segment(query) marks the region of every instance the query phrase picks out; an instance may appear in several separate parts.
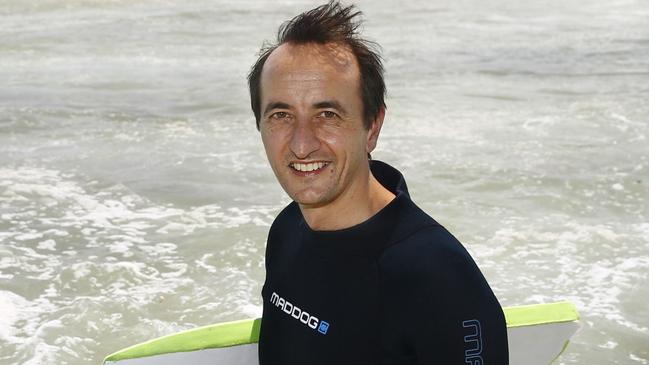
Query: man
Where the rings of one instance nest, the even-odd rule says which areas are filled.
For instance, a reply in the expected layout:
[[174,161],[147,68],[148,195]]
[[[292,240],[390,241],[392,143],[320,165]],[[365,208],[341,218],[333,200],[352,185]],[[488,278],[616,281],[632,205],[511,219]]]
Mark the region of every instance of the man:
[[266,279],[262,292],[264,305],[259,346],[259,357],[261,365],[320,364],[508,364],[508,356],[505,321],[500,305],[473,260],[458,241],[410,200],[404,178],[396,169],[382,162],[369,160],[369,154],[375,149],[385,114],[383,73],[380,59],[370,43],[358,37],[355,9],[332,2],[295,17],[280,28],[277,44],[263,50],[249,76],[251,103],[269,162],[281,186],[294,201],[279,214],[269,232],[266,254]]

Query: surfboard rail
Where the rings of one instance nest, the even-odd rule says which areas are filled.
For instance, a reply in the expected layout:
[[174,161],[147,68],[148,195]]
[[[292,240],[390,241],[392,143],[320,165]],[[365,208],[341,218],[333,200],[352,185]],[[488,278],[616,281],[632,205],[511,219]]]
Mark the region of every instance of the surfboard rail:
[[136,358],[160,355],[169,353],[194,351],[212,348],[220,348],[254,343],[258,343],[261,318],[219,323],[195,328],[170,334],[125,348],[109,355],[104,359],[104,363]]
[[[503,308],[507,324],[510,350],[510,364],[514,365],[533,354],[534,350],[513,351],[522,347],[535,345],[537,351],[547,359],[540,363],[546,365],[558,357],[567,346],[569,339],[578,328],[579,313],[574,305],[568,301],[552,303],[516,306]],[[102,361],[106,365],[126,365],[130,360],[145,358],[160,358],[161,355],[183,353],[213,349],[219,349],[244,345],[254,345],[258,342],[261,319],[257,318],[216,324],[191,329],[167,335],[125,348],[109,355]],[[153,360],[145,364],[157,364]],[[246,352],[255,351],[257,349],[251,349]]]

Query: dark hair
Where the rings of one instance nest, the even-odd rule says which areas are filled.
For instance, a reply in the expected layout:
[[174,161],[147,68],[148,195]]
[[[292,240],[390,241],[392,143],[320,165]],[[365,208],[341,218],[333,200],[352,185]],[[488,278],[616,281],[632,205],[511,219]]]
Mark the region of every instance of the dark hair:
[[256,119],[257,130],[261,119],[260,79],[264,64],[272,52],[280,45],[286,43],[304,44],[309,43],[324,44],[334,42],[338,42],[348,45],[351,49],[358,63],[360,71],[361,96],[363,101],[364,127],[368,130],[380,111],[385,105],[384,99],[386,90],[383,75],[383,66],[378,50],[379,46],[375,43],[358,37],[357,30],[362,22],[354,20],[363,13],[355,10],[353,5],[344,7],[337,1],[331,1],[326,4],[301,14],[282,24],[279,29],[276,44],[262,47],[259,57],[253,66],[248,76],[248,82],[251,100],[251,106]]

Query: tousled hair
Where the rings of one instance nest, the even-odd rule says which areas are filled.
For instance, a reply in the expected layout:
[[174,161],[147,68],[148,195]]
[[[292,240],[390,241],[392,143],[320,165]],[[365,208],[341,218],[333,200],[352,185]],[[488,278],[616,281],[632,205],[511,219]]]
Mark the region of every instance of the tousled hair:
[[260,78],[265,63],[270,55],[276,48],[285,43],[301,44],[314,43],[318,44],[341,43],[348,46],[356,58],[360,72],[361,96],[363,103],[364,128],[369,129],[381,110],[385,105],[385,97],[386,89],[383,77],[383,67],[378,44],[359,37],[357,31],[362,22],[356,19],[362,14],[352,5],[344,7],[337,1],[330,2],[303,13],[284,23],[280,26],[277,36],[277,43],[264,46],[260,51],[259,57],[251,69],[248,78],[252,109],[256,120],[257,130],[260,126],[261,114],[261,101]]

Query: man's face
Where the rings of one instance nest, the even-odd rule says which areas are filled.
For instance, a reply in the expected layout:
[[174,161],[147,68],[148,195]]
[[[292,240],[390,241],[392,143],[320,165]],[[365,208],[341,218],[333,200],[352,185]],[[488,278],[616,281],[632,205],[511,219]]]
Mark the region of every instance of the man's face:
[[363,126],[363,107],[360,88],[360,76],[356,58],[346,46],[337,44],[307,44],[301,45],[283,44],[270,54],[264,66],[261,77],[261,114],[260,129],[263,142],[270,164],[281,185],[290,197],[303,207],[312,208],[322,207],[338,199],[346,197],[354,199],[354,193],[368,181],[367,153],[374,149],[381,123],[376,123],[367,131]]

